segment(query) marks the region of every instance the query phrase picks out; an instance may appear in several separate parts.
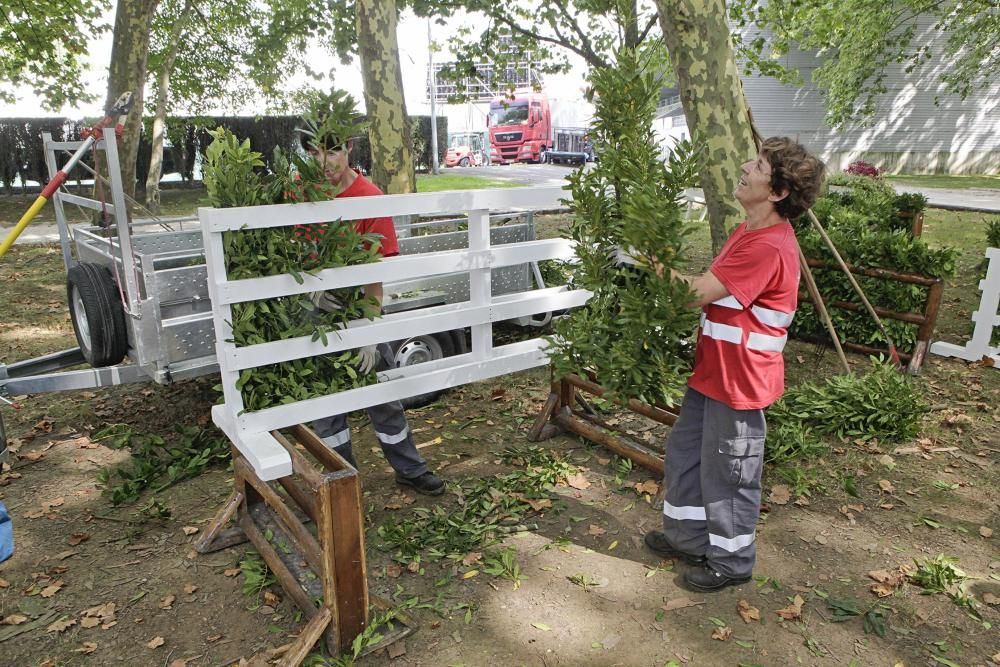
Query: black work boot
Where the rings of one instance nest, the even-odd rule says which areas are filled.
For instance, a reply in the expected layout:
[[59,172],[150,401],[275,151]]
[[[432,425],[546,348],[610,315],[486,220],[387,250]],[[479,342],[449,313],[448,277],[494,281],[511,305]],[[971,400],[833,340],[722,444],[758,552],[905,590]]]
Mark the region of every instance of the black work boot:
[[647,547],[654,552],[666,558],[679,559],[692,566],[697,566],[705,564],[706,560],[705,556],[700,556],[683,552],[673,547],[669,542],[664,532],[659,530],[653,530],[645,534],[644,541]]
[[750,581],[751,576],[739,577],[729,577],[716,571],[706,564],[699,568],[690,570],[684,574],[683,580],[685,587],[691,590],[701,592],[712,592],[721,590],[729,586],[739,585]]
[[440,495],[445,491],[445,482],[428,470],[422,474],[416,477],[412,478],[405,477],[397,472],[395,477],[397,484],[408,486],[413,488],[418,492],[425,495],[435,496]]

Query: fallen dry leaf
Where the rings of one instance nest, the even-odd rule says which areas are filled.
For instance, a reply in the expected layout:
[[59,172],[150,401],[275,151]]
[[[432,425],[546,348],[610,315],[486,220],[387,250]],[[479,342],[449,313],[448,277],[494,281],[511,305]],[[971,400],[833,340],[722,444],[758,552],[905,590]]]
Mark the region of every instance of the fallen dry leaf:
[[40,593],[42,597],[46,598],[50,598],[60,591],[63,586],[63,580],[60,579],[48,586],[43,589]]
[[895,490],[893,484],[888,480],[883,479],[878,482],[881,491],[888,494],[893,494]]
[[991,528],[984,526],[979,527],[979,533],[982,537],[986,538],[990,538],[993,534],[993,530]]
[[470,566],[478,561],[482,558],[482,552],[469,552],[463,557],[462,562],[464,566]]
[[986,604],[991,606],[995,606],[1000,605],[1000,598],[994,594],[990,592],[985,592],[982,597],[982,601]]
[[801,615],[801,611],[804,604],[804,600],[800,595],[796,595],[791,605],[785,608],[777,610],[776,613],[785,620],[793,620],[798,619]]
[[780,484],[772,487],[771,493],[768,498],[769,502],[779,505],[784,505],[788,503],[791,497],[790,488],[786,485]]
[[753,606],[746,599],[740,599],[737,604],[737,611],[746,624],[754,620],[760,620],[760,610]]
[[156,636],[146,644],[147,647],[153,649],[157,648],[163,645],[166,642],[162,636]]
[[5,588],[9,587],[9,583],[6,579],[0,578],[0,588]]
[[191,595],[198,590],[198,586],[191,583],[189,583],[184,586],[183,591],[184,589],[185,594]]
[[168,667],[188,667],[188,663],[195,659],[193,658],[178,658],[173,660],[169,663]]
[[879,597],[887,597],[893,594],[906,580],[906,572],[904,567],[893,571],[883,570],[874,570],[867,573],[869,577],[878,582],[870,586],[870,591],[874,593]]
[[101,619],[94,617],[86,617],[86,616],[80,619],[80,624],[82,628],[88,629],[96,627],[101,624]]
[[43,501],[41,504],[44,509],[48,510],[53,508],[62,506],[64,503],[64,497],[59,497],[49,501]]
[[656,495],[659,491],[659,483],[654,480],[648,480],[640,484],[637,484],[634,488],[641,494]]
[[661,608],[665,611],[669,611],[702,605],[706,602],[703,601],[694,601],[686,597],[681,597],[666,602]]
[[265,591],[263,597],[264,603],[271,606],[276,606],[281,603],[281,598],[276,594],[271,591]]
[[732,629],[727,626],[716,628],[712,634],[710,638],[722,641],[727,641],[731,637],[732,633]]
[[464,573],[462,576],[463,579],[469,579],[474,577],[478,575],[479,571],[474,569]]
[[590,524],[587,534],[594,536],[599,536],[604,535],[607,531],[603,528],[594,524]]
[[576,473],[578,474],[571,475],[566,478],[566,483],[571,487],[580,490],[584,490],[590,487],[591,484],[583,473]]
[[223,574],[227,577],[234,577],[240,573],[240,568],[236,567],[237,568],[229,568],[224,570]]
[[408,564],[406,569],[411,573],[418,573],[420,569],[420,563],[415,560]]
[[75,619],[67,617],[52,623],[46,629],[47,632],[62,632],[76,623]]
[[169,594],[160,600],[159,604],[159,608],[164,609],[171,609],[173,604],[176,599],[175,595]]
[[74,652],[78,652],[87,655],[94,653],[97,650],[98,646],[96,642],[91,642],[87,641],[82,644],[80,648],[75,649]]
[[183,526],[182,529],[185,535],[189,536],[194,534],[198,532],[199,528],[192,526]]
[[20,614],[11,614],[11,615],[4,617],[0,620],[0,625],[19,625],[26,622],[28,619],[28,617]]
[[386,566],[386,576],[393,578],[398,578],[402,572],[402,568],[398,565],[394,563],[390,563],[390,564]]
[[387,652],[388,656],[392,661],[406,654],[406,650],[405,641],[395,641],[387,646]]

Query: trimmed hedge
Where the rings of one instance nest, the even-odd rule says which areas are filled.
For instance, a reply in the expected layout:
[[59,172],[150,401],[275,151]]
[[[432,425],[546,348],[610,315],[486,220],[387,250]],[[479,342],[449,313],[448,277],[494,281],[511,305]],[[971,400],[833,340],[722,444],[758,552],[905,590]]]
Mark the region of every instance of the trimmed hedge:
[[[196,162],[203,160],[205,148],[213,141],[207,131],[221,126],[231,130],[240,140],[249,138],[253,146],[262,153],[267,171],[273,172],[273,152],[275,147],[290,148],[298,144],[298,138],[294,130],[301,122],[300,116],[177,116],[168,119],[168,138],[172,146],[164,151],[163,174],[178,173],[186,184],[194,183]],[[0,118],[0,181],[6,194],[13,194],[18,187],[22,193],[28,189],[14,183],[29,181],[48,183],[48,173],[45,166],[41,132],[51,132],[56,140],[79,140],[80,132],[90,124],[65,118]],[[430,116],[410,116],[415,167],[419,171],[428,171],[432,164],[430,122]],[[144,188],[149,169],[151,148],[150,142],[152,118],[146,118],[136,166],[136,176],[139,189]],[[350,162],[367,173],[371,173],[371,154],[367,135],[355,140]],[[438,117],[438,152],[441,162],[447,149],[447,117]]]
[[[884,269],[934,278],[950,278],[956,274],[958,251],[952,248],[933,249],[925,241],[910,235],[910,218],[901,216],[901,212],[921,212],[926,206],[926,199],[919,195],[897,195],[890,186],[879,180],[861,176],[838,178],[847,189],[825,194],[812,208],[846,262],[859,267]],[[925,287],[886,280],[855,276],[871,303],[896,312],[922,312],[927,293]],[[831,308],[830,314],[839,335],[846,341],[878,347],[887,343],[872,318],[865,311],[857,312]],[[825,301],[860,302],[846,277],[840,270],[815,270],[817,284]],[[832,254],[804,215],[794,222],[800,246],[807,257],[833,261]],[[790,330],[793,335],[828,337],[824,325],[813,307],[801,307]],[[898,349],[911,352],[916,344],[917,325],[883,318],[883,323]]]

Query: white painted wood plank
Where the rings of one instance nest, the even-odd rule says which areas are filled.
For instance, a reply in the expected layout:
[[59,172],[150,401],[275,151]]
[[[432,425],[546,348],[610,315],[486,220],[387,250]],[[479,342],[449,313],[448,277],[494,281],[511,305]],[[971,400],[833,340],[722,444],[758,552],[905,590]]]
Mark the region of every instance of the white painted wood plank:
[[376,321],[356,320],[343,330],[327,333],[327,344],[308,336],[241,347],[229,347],[223,353],[228,357],[226,367],[238,370],[339,351],[416,336],[464,328],[479,324],[503,321],[534,314],[549,312],[582,306],[592,294],[585,290],[569,290],[565,286],[505,295],[481,306],[473,306],[466,302],[386,315]]
[[431,364],[421,364],[395,369],[385,374],[391,380],[374,385],[240,415],[236,419],[237,428],[242,432],[254,433],[278,429],[324,417],[364,408],[393,400],[512,373],[547,364],[549,360],[543,349],[548,344],[544,339],[538,338],[493,349],[493,356],[487,361],[474,360],[470,354],[451,357],[435,362],[433,371],[425,372],[424,367]]
[[381,282],[397,282],[444,274],[477,270],[489,267],[511,266],[528,262],[550,259],[568,259],[573,257],[574,242],[568,239],[549,239],[497,245],[484,250],[461,249],[390,257],[375,263],[326,269],[314,275],[302,274],[305,283],[300,284],[289,274],[224,282],[219,286],[218,304],[228,304],[331,289]]
[[[534,209],[553,208],[561,206],[560,200],[568,196],[561,186],[471,190],[345,198],[322,202],[289,204],[223,209],[199,209],[199,216],[212,232],[245,229],[273,228],[297,224],[312,224],[337,220],[354,220],[362,218],[454,213],[480,209]],[[202,211],[211,212],[203,216]]]

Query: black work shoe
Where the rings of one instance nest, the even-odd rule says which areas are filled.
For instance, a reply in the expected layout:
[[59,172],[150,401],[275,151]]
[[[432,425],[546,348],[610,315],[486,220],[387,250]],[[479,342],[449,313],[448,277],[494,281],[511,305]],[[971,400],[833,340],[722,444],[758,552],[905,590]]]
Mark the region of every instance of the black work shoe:
[[647,547],[659,555],[673,559],[679,559],[690,565],[696,566],[705,564],[707,559],[703,556],[699,556],[683,552],[673,547],[669,542],[664,532],[656,529],[645,534],[644,541]]
[[738,585],[749,582],[751,578],[750,576],[740,577],[735,578],[729,577],[716,571],[707,564],[700,568],[690,570],[686,572],[683,578],[683,582],[688,589],[700,592],[712,592],[720,590],[730,586]]
[[428,471],[414,478],[408,478],[396,473],[396,480],[397,484],[413,487],[418,492],[425,495],[437,496],[442,494],[445,490],[445,486],[444,481],[429,471]]

